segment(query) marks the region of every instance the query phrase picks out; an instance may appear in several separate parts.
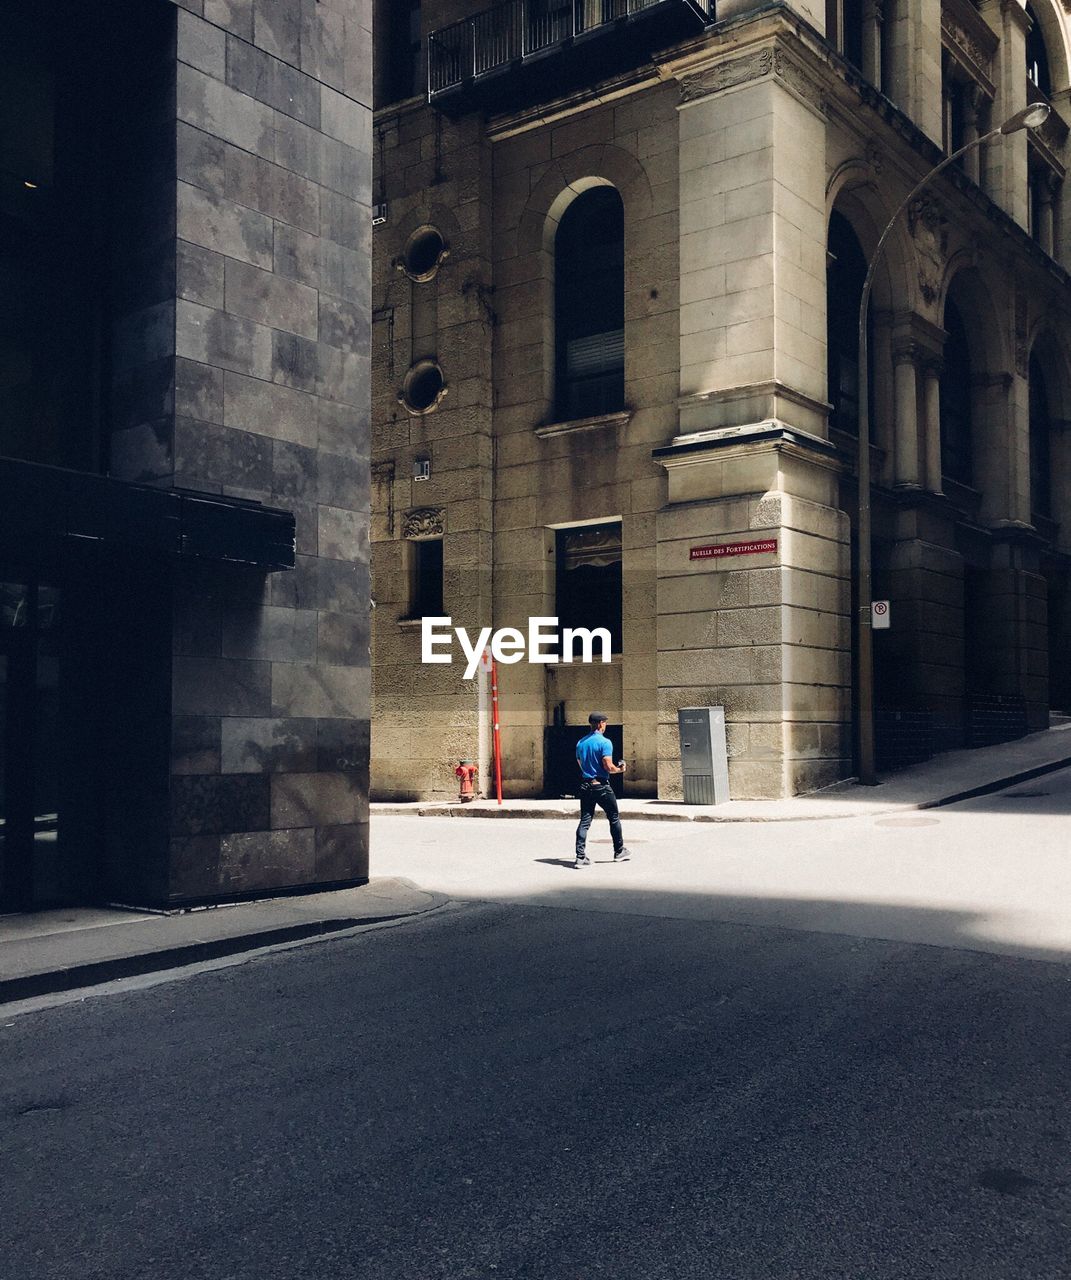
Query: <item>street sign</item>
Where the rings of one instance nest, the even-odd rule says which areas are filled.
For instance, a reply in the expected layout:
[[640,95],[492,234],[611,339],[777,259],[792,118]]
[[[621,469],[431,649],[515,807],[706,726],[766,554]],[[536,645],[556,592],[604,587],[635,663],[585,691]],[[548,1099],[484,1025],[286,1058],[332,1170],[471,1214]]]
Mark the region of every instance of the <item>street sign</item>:
[[777,539],[762,539],[720,544],[710,544],[690,548],[689,556],[690,560],[720,558],[732,556],[776,553],[778,545]]
[[871,603],[872,623],[872,629],[890,629],[891,625],[890,602],[886,600],[876,600]]

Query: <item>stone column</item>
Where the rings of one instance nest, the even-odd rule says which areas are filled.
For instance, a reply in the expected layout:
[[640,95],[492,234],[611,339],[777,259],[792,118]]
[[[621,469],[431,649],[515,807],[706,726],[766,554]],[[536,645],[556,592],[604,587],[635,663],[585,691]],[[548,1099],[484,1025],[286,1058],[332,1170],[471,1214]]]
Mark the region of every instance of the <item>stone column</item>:
[[899,344],[894,349],[895,438],[895,483],[899,486],[919,488],[919,452],[917,406],[918,402],[916,370],[917,348],[913,342]]
[[863,11],[863,76],[878,89],[882,89],[883,0],[866,0]]
[[940,406],[940,382],[942,366],[938,360],[927,359],[923,367],[923,386],[925,461],[925,486],[930,492],[938,494],[942,492],[942,460]]

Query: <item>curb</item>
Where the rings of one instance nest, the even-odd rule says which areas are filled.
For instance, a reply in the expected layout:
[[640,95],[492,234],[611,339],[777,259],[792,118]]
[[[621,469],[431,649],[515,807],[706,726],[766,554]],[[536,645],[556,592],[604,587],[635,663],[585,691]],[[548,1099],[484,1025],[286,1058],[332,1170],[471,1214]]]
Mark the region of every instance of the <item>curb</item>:
[[913,807],[921,810],[942,807],[967,800],[980,797],[1071,766],[1071,756],[1060,760],[1033,767],[997,781],[980,785],[954,794],[938,800],[921,803]]
[[416,917],[437,909],[447,901],[445,896],[436,894],[433,904],[419,910],[376,916],[340,918],[315,921],[208,941],[187,943],[160,950],[117,957],[0,980],[0,1007],[25,1000],[72,990],[97,986],[124,978],[135,977],[228,957],[281,944],[325,937],[352,929]]
[[[791,815],[720,815],[716,813],[632,812],[622,811],[622,820],[719,823],[723,824],[808,822],[837,820],[863,816],[876,816],[903,811],[918,811],[943,807],[989,794],[1071,766],[1071,755],[932,800],[892,803],[885,807],[856,812],[830,811]],[[576,820],[576,807],[544,809],[520,808],[476,808],[447,802],[410,808],[385,802],[371,805],[371,817],[437,817],[460,818]]]

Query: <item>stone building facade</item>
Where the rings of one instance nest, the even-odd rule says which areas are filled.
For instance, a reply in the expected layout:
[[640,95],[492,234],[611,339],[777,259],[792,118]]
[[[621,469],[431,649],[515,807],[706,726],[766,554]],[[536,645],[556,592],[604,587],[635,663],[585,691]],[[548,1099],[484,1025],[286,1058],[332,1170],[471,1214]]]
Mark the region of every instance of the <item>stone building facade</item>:
[[10,908],[99,899],[160,906],[367,880],[369,501],[371,82],[371,0],[42,0],[5,16],[0,247],[6,313],[0,340],[0,527],[2,782],[0,901]]
[[876,270],[869,331],[874,597],[891,601],[892,628],[874,634],[879,765],[1040,728],[1071,703],[1069,682],[1071,510],[1070,211],[1064,193],[1070,94],[1067,15],[1054,0],[890,0],[874,5],[615,0],[428,1],[384,8],[376,83],[373,289],[373,795],[412,798],[449,794],[458,758],[479,758],[487,788],[486,691],[458,667],[420,663],[419,616],[444,613],[466,628],[524,626],[531,615],[603,616],[615,639],[610,664],[500,667],[505,793],[569,792],[571,745],[594,705],[608,713],[630,764],[626,793],[681,797],[677,712],[682,706],[725,706],[732,796],[774,798],[813,789],[855,772],[856,477],[860,352],[855,325],[863,279],[884,225],[912,188],[938,162],[1036,100],[1053,106],[1046,126],[975,148],[933,182],[896,225]]

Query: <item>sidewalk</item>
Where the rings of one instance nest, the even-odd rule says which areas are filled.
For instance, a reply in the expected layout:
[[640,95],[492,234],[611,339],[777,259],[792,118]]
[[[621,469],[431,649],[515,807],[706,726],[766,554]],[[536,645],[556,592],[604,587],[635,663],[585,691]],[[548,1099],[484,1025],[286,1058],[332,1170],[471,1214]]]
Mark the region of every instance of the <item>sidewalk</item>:
[[[843,818],[933,808],[981,795],[1071,765],[1071,721],[1015,741],[985,748],[947,752],[919,765],[887,776],[875,787],[865,787],[849,780],[810,794],[777,801],[731,800],[719,806],[695,806],[656,800],[624,798],[619,805],[622,816],[665,821],[723,822],[789,822]],[[411,816],[503,818],[560,818],[576,821],[576,800],[509,799],[500,806],[493,800],[483,799],[463,804],[456,800],[437,802],[383,802],[371,804],[372,816]]]
[[447,901],[442,894],[420,890],[408,880],[383,878],[357,888],[303,896],[292,896],[172,913],[146,913],[114,908],[77,908],[0,917],[0,1005],[234,955],[261,948],[409,917],[435,909]]
[[[401,877],[377,879],[360,888],[303,896],[294,896],[167,914],[108,908],[69,909],[0,918],[0,1005],[239,954],[264,947],[318,937],[362,926],[402,919],[436,909],[448,900],[443,892],[425,891]],[[651,801],[624,799],[620,810],[629,818],[682,822],[784,823],[865,816],[938,807],[995,790],[1071,765],[1071,727],[1068,723],[1011,743],[974,751],[954,752],[894,775],[873,789],[846,782],[813,794],[782,801],[731,801],[715,808]],[[576,801],[510,800],[500,807],[491,801],[372,805],[373,816],[555,818],[576,821]]]

